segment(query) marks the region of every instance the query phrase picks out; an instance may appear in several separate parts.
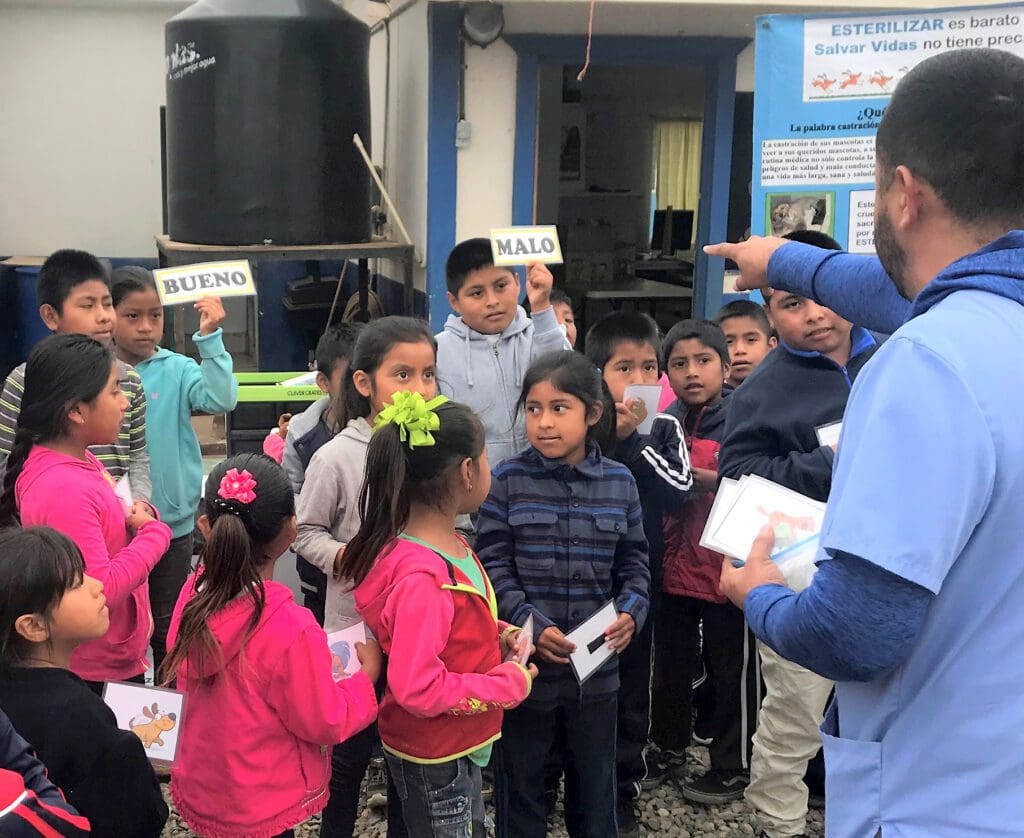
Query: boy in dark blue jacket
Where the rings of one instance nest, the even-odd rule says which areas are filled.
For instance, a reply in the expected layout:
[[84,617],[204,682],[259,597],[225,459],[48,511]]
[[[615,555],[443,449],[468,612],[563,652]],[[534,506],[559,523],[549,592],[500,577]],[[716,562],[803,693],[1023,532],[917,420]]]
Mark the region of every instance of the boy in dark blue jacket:
[[[766,310],[778,335],[779,345],[733,395],[719,465],[719,476],[735,479],[756,474],[819,501],[827,501],[831,487],[834,447],[819,440],[819,430],[841,421],[853,382],[878,347],[868,331],[853,326],[830,310],[794,293],[766,290]],[[785,660],[759,642],[766,691],[754,740],[747,800],[758,812],[760,824],[768,838],[781,838],[805,831],[808,791],[803,779],[808,762],[822,745],[818,729],[832,686],[831,682]],[[840,250],[839,244],[822,233],[790,233],[792,239],[829,249]]]
[[[629,467],[637,484],[649,550],[652,595],[659,590],[664,547],[662,520],[665,510],[679,507],[692,484],[690,466],[681,428],[674,417],[658,415],[649,435],[637,433],[642,408],[624,397],[627,386],[634,384],[658,385],[660,374],[660,341],[657,324],[649,316],[636,312],[612,312],[593,324],[586,337],[586,356],[601,372],[616,410],[616,443],[607,455]],[[620,684],[618,698],[617,763],[619,833],[626,838],[635,833],[636,817],[632,807],[649,769],[644,755],[650,727],[650,706],[651,648],[655,617],[652,609],[645,624],[619,659]]]

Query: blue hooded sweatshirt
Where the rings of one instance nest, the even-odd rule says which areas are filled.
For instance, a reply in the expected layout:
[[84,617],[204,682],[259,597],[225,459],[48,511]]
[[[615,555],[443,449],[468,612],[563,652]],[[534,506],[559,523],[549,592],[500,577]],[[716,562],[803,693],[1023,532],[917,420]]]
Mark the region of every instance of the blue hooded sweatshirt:
[[[1019,835],[1024,816],[1024,798],[1018,786],[1024,737],[1024,654],[1024,607],[1024,553],[1020,506],[1024,491],[1024,369],[1021,346],[1024,335],[1024,231],[1014,231],[946,267],[906,310],[910,317],[881,348],[857,380],[847,408],[821,542],[820,569],[809,589],[798,595],[777,586],[757,587],[745,600],[747,619],[761,639],[793,661],[820,671],[831,652],[837,695],[822,728],[829,778],[826,832],[839,838],[881,835],[898,838]],[[795,290],[794,277],[807,286],[830,285],[848,260],[829,260],[792,244],[780,249],[768,270],[771,285]],[[865,582],[905,590],[906,603],[920,614],[910,629],[887,620],[860,591]],[[859,279],[879,277],[881,269],[858,259]],[[899,653],[893,657],[889,636],[899,634]],[[878,283],[876,300],[883,311],[888,301]],[[842,314],[851,315],[839,300],[826,300]]]
[[176,539],[193,531],[203,477],[200,446],[191,422],[192,411],[215,414],[233,410],[237,403],[238,385],[233,373],[232,358],[223,345],[223,330],[218,329],[209,335],[194,334],[193,338],[202,359],[201,365],[186,356],[161,348],[152,356],[134,367],[142,379],[147,401],[146,432],[151,461],[152,493],[151,501]]
[[567,348],[552,307],[535,313],[532,320],[519,305],[512,321],[499,335],[486,335],[472,329],[457,315],[449,315],[444,331],[437,335],[437,370],[439,391],[456,401],[467,405],[477,414],[484,426],[489,465],[492,469],[529,446],[522,414],[517,407],[525,374],[532,361],[544,353]]

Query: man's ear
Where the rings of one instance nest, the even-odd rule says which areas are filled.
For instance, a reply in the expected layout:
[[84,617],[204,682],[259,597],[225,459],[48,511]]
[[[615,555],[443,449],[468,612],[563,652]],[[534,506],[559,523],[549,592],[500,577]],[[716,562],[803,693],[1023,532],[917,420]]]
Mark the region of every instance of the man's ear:
[[934,189],[930,184],[916,175],[905,165],[896,166],[887,194],[891,220],[896,229],[903,230],[914,226],[921,217],[927,205],[936,201]]
[[49,630],[47,624],[40,614],[33,613],[19,616],[14,623],[15,631],[23,638],[32,643],[41,643],[46,642],[49,638]]
[[58,312],[49,304],[42,304],[39,309],[39,316],[50,331],[56,332],[58,328],[60,316]]
[[208,517],[205,513],[199,516],[197,523],[198,528],[203,536],[204,539],[208,539],[211,531],[211,525]]

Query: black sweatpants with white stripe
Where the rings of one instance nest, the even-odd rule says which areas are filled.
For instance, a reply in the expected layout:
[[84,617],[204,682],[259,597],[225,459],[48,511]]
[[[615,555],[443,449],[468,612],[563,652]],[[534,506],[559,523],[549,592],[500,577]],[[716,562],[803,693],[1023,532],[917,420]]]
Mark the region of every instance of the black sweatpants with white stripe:
[[690,743],[692,733],[693,681],[701,670],[701,628],[703,624],[704,661],[714,700],[712,720],[709,731],[715,739],[709,749],[712,768],[728,771],[749,771],[752,736],[755,728],[763,689],[760,676],[760,663],[753,635],[746,626],[742,612],[730,603],[718,604],[690,597],[660,593],[658,607],[658,619],[654,634],[654,662],[651,739],[663,750],[683,751]]

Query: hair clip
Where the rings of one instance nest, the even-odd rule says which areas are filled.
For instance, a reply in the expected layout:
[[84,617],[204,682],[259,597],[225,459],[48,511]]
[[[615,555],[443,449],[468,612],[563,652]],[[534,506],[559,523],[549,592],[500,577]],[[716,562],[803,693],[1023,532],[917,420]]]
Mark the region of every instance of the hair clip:
[[440,428],[440,420],[434,409],[449,401],[447,397],[440,395],[426,402],[421,394],[407,391],[399,391],[393,395],[391,403],[380,412],[374,422],[374,430],[388,424],[396,425],[399,429],[401,441],[408,443],[410,449],[426,446],[433,446],[435,442],[432,432]]
[[226,472],[219,485],[217,493],[219,499],[236,501],[242,504],[252,503],[257,497],[255,491],[258,484],[247,469],[240,472],[233,468]]

